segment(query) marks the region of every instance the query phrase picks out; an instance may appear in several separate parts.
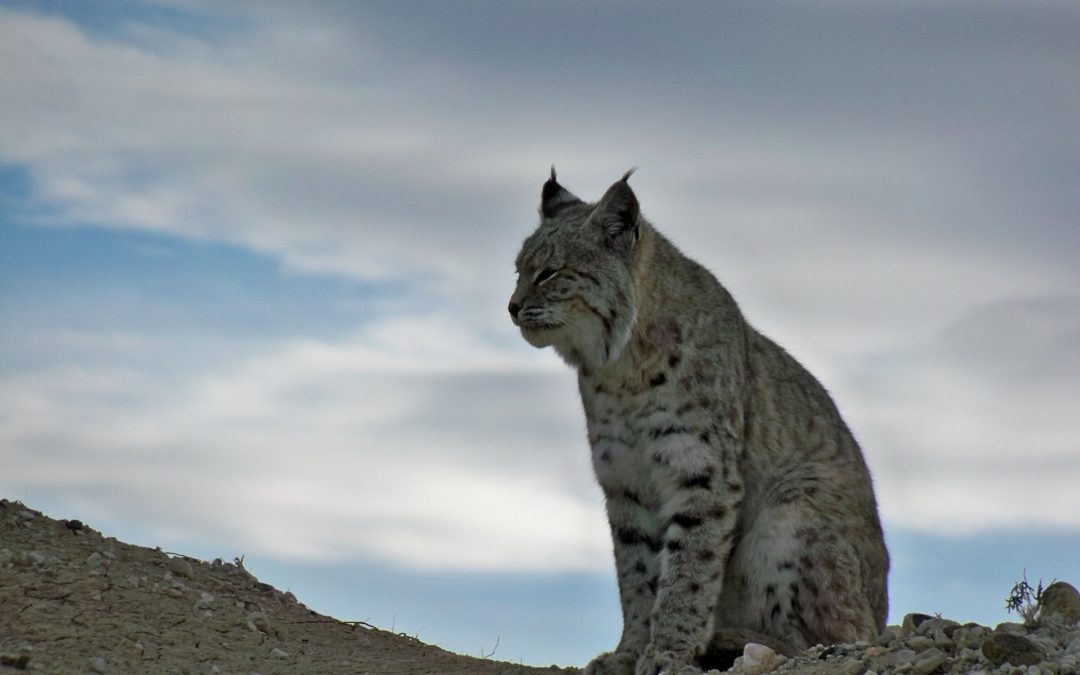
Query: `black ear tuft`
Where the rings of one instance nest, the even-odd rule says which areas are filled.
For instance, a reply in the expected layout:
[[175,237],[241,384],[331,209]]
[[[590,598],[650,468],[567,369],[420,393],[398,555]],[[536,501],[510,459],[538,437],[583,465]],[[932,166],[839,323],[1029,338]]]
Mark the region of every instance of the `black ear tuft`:
[[556,179],[555,166],[551,166],[551,176],[542,187],[540,211],[542,216],[546,218],[551,217],[566,206],[582,203],[581,200],[561,186]]
[[[636,171],[638,167],[632,167],[626,172],[620,180],[620,182],[627,183],[629,179]],[[552,167],[553,171],[554,171],[554,167]],[[553,174],[554,177],[554,172]]]

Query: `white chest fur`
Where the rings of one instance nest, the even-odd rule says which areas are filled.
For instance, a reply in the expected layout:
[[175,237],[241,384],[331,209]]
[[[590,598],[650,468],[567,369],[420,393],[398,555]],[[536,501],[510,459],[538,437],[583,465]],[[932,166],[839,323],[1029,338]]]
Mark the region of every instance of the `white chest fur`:
[[702,450],[701,444],[689,431],[663,434],[658,433],[681,428],[679,419],[671,413],[662,396],[655,389],[635,394],[614,395],[599,386],[582,393],[586,416],[594,470],[598,481],[605,492],[629,491],[645,505],[658,508],[667,500],[673,488],[670,468],[693,463]]

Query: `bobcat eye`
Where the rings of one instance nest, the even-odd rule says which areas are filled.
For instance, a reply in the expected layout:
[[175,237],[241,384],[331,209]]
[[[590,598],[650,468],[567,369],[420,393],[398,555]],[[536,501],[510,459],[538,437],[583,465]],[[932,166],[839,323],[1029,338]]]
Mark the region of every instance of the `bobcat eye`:
[[546,268],[538,273],[534,280],[534,284],[538,285],[546,281],[556,275],[560,271],[550,268]]

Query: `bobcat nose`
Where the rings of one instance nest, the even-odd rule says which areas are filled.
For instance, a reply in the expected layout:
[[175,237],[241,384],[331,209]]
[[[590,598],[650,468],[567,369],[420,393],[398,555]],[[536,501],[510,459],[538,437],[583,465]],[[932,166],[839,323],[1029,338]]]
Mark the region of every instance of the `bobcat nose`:
[[515,301],[511,301],[508,306],[508,310],[512,318],[512,319],[516,320],[521,309],[521,305]]

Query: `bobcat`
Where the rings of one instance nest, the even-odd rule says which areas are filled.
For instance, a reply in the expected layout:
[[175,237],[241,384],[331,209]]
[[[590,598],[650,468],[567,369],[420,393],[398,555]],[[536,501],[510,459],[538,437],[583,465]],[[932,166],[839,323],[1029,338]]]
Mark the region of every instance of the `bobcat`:
[[507,309],[526,340],[537,348],[550,346],[577,371],[596,477],[602,489],[612,534],[623,620],[622,638],[614,651],[597,656],[585,669],[585,675],[697,673],[726,646],[740,650],[744,641],[765,642],[790,655],[814,644],[870,640],[883,629],[887,610],[886,578],[889,564],[869,473],[860,449],[823,386],[790,355],[747,323],[732,297],[708,270],[684,255],[643,217],[626,173],[595,203],[585,203],[557,183],[554,167],[541,192],[540,226],[524,243],[516,261],[518,281]]

